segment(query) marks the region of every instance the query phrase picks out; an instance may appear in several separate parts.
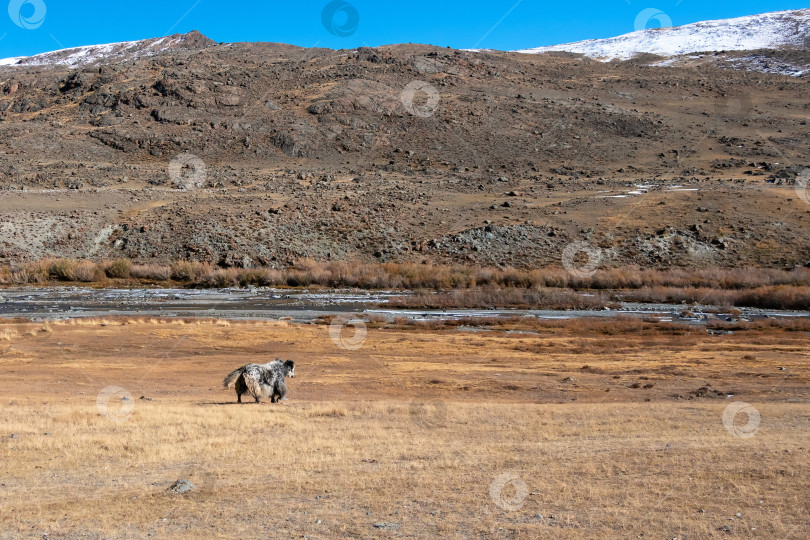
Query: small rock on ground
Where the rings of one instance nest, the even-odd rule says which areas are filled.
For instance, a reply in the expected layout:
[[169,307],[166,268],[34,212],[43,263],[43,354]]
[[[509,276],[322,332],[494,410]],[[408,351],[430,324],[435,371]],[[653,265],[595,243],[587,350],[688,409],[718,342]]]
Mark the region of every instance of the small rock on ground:
[[196,486],[188,480],[184,479],[181,479],[174,482],[168,489],[169,492],[176,493],[185,493],[194,489]]

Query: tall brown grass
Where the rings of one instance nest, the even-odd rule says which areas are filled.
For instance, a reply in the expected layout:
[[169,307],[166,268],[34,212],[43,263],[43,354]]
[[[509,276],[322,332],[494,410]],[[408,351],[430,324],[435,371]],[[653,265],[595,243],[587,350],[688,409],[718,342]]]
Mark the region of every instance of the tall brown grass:
[[171,266],[165,265],[150,263],[151,264],[132,265],[130,272],[130,277],[137,279],[149,281],[169,281],[171,278]]
[[104,270],[107,277],[114,278],[123,279],[131,277],[132,263],[129,259],[118,259],[101,265]]
[[421,292],[413,296],[396,297],[391,300],[391,305],[395,307],[407,307],[440,309],[457,308],[533,308],[556,309],[601,309],[614,303],[606,293],[600,292],[584,295],[574,290],[542,288],[538,289],[520,288],[502,288],[492,285],[483,287],[435,293]]
[[805,310],[810,309],[810,286],[782,285],[774,286],[760,286],[750,289],[721,289],[701,287],[697,288],[651,287],[645,287],[637,290],[623,291],[620,296],[627,301],[663,303],[709,304],[728,307],[757,307],[765,309],[776,309]]

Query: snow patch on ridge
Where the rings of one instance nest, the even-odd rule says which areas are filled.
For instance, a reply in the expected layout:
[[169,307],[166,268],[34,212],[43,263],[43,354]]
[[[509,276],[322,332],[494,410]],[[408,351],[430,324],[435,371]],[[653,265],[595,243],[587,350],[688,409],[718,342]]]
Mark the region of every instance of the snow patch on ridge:
[[801,9],[728,19],[698,22],[677,27],[660,28],[638,31],[612,38],[582,41],[566,44],[521,50],[515,52],[528,53],[565,52],[578,53],[598,60],[609,61],[614,59],[627,60],[641,53],[648,53],[668,57],[698,52],[773,49],[789,47],[801,48],[806,46],[810,37],[810,9]]
[[42,66],[64,66],[73,68],[105,62],[118,61],[123,61],[155,55],[184,44],[190,39],[199,39],[191,33],[186,35],[177,34],[173,36],[143,40],[119,42],[106,44],[75,47],[58,50],[27,57],[16,57],[0,59],[0,66],[17,66],[21,67]]

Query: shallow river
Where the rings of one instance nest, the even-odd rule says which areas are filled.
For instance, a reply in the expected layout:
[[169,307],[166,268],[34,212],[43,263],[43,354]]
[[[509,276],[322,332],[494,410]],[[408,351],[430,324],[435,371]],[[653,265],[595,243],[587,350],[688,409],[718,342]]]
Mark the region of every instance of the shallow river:
[[[391,319],[395,317],[407,317],[413,319],[447,319],[471,317],[499,317],[522,316],[555,319],[626,316],[653,317],[662,321],[672,320],[701,325],[708,317],[726,318],[731,315],[711,306],[689,307],[694,317],[681,317],[680,313],[690,306],[678,305],[623,303],[620,309],[593,311],[462,309],[438,310],[397,309],[385,308],[390,298],[404,294],[399,292],[381,291],[372,292],[351,290],[310,291],[266,288],[203,290],[181,289],[99,289],[64,287],[18,288],[0,290],[0,317],[22,317],[35,320],[87,317],[122,316],[201,317],[240,319],[279,319],[288,317],[297,322],[309,322],[320,316],[350,313],[364,313],[381,315]],[[803,311],[784,311],[743,308],[741,318],[748,319],[771,317],[809,317],[810,313]]]

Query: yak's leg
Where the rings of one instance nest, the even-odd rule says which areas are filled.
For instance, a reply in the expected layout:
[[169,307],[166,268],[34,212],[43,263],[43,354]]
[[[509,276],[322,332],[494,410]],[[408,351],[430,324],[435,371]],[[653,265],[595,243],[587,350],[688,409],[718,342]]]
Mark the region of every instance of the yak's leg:
[[285,397],[287,393],[287,389],[286,385],[283,381],[279,381],[276,385],[274,392],[274,402],[279,402]]
[[262,394],[262,388],[260,382],[249,376],[245,378],[245,383],[247,392],[254,397],[256,403],[260,403],[260,398]]
[[242,403],[241,397],[247,390],[244,380],[244,375],[241,375],[237,381],[236,380],[235,388],[237,395],[238,399],[238,403]]

